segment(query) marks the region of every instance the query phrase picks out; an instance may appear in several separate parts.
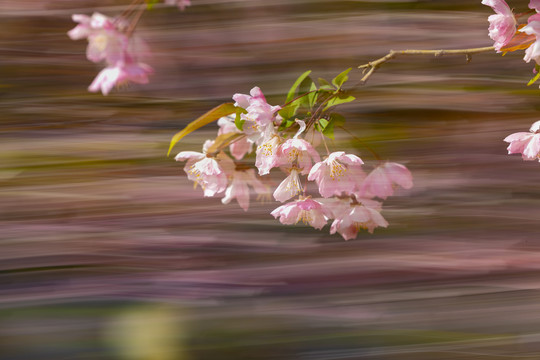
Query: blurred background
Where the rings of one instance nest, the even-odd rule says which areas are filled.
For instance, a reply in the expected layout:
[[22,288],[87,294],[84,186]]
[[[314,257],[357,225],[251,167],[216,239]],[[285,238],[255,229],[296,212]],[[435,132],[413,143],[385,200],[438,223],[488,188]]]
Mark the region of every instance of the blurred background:
[[[386,201],[383,213],[391,226],[346,242],[340,236],[302,226],[282,226],[268,214],[277,203],[254,203],[246,214],[235,202],[223,206],[218,198],[203,198],[201,189],[193,190],[180,165],[166,155],[170,138],[187,123],[214,106],[259,85],[271,104],[282,104],[292,82],[305,70],[313,70],[312,76],[330,79],[341,71],[381,57],[391,49],[446,49],[490,46],[487,17],[494,12],[477,1],[197,0],[184,12],[162,5],[144,14],[136,33],[148,43],[152,57],[146,60],[156,69],[150,84],[119,89],[106,97],[85,91],[102,66],[85,60],[86,41],[71,41],[65,33],[73,27],[72,13],[118,15],[129,1],[0,0],[0,359],[194,359],[540,359],[540,164],[506,154],[505,135],[526,130],[539,118],[540,89],[526,86],[534,66],[522,62],[523,52],[502,55],[493,53],[475,55],[467,65],[464,56],[399,58],[387,64],[354,94],[359,100],[341,107],[348,129],[387,159],[407,165],[414,175],[415,187]],[[172,151],[195,150],[218,129],[213,124],[187,137]],[[369,161],[374,159],[367,150],[344,133],[335,142]],[[526,11],[528,1],[512,1],[517,12]],[[352,70],[350,83],[358,82],[362,73]]]

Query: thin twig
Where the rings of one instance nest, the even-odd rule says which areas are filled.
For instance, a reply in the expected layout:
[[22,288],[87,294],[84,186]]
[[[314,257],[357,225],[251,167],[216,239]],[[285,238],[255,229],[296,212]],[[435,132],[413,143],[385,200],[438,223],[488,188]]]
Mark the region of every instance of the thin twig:
[[367,81],[381,65],[399,56],[406,55],[434,55],[436,58],[444,55],[465,55],[467,62],[470,62],[473,54],[491,51],[495,48],[492,46],[489,47],[448,50],[400,50],[396,51],[392,50],[386,55],[378,59],[363,65],[358,66],[359,69],[364,69],[364,75],[360,82],[364,85]]

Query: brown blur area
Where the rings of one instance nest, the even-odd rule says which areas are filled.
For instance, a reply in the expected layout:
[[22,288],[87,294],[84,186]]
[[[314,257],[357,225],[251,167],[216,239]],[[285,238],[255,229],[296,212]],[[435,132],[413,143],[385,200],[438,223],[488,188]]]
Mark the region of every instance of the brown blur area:
[[[382,67],[355,95],[359,100],[341,108],[349,130],[387,159],[408,165],[416,186],[385,201],[383,213],[391,226],[346,242],[339,236],[301,226],[282,226],[269,213],[278,203],[253,203],[245,214],[235,202],[223,206],[218,198],[203,198],[201,189],[194,189],[177,162],[166,156],[169,140],[183,126],[211,108],[259,85],[271,104],[283,104],[287,90],[299,74],[311,68],[313,77],[331,78],[341,71],[384,56],[391,49],[446,49],[490,46],[487,18],[493,11],[478,1],[197,0],[185,11],[159,6],[144,15],[136,33],[148,43],[151,55],[146,61],[156,69],[150,84],[119,89],[105,97],[85,90],[101,67],[85,59],[86,41],[71,41],[65,33],[75,26],[70,14],[99,11],[111,17],[123,11],[127,1],[0,1],[0,359],[138,359],[142,360],[255,359],[375,359],[379,360],[540,359],[540,164],[506,154],[505,135],[526,130],[539,118],[540,89],[526,86],[534,67],[522,61],[523,53],[475,55],[467,65],[464,56],[398,58]],[[218,129],[213,123],[179,143],[173,152],[195,150]],[[370,162],[374,159],[361,144],[342,132],[335,143]],[[526,11],[528,1],[513,1],[516,11]],[[350,84],[359,81],[362,72],[352,69]]]

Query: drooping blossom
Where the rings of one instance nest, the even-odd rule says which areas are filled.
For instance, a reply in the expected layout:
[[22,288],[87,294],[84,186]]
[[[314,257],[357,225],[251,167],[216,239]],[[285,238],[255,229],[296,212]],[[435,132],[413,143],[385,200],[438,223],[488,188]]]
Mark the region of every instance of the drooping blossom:
[[492,40],[494,40],[494,47],[497,52],[501,52],[501,48],[508,44],[514,35],[515,35],[517,22],[510,8],[504,0],[482,0],[482,4],[492,7],[496,14],[489,16],[488,20],[490,24],[489,29],[489,35]]
[[226,167],[232,167],[227,163],[232,163],[232,160],[221,153],[216,157],[206,155],[206,151],[212,143],[211,141],[206,141],[203,147],[203,153],[191,151],[184,151],[179,153],[175,158],[176,161],[183,161],[187,160],[184,170],[188,176],[188,179],[193,181],[201,186],[204,192],[204,197],[211,197],[226,190],[228,182],[227,179],[227,174],[224,170],[223,162]]
[[90,17],[79,14],[72,15],[73,21],[80,23],[67,33],[72,40],[87,38],[88,42],[86,54],[88,59],[93,62],[105,61],[107,65],[96,77],[89,87],[89,91],[96,92],[101,90],[104,95],[108,94],[114,86],[118,86],[130,81],[142,84],[148,83],[148,76],[153,73],[153,69],[148,65],[137,60],[138,56],[147,47],[142,40],[127,36],[125,30],[128,24],[122,19],[114,19],[96,12]]
[[533,35],[536,37],[536,41],[525,50],[524,61],[529,62],[533,60],[538,64],[540,64],[540,14],[537,14],[530,16],[528,20],[528,24],[518,31],[523,32],[529,35]]
[[257,147],[256,154],[256,160],[255,165],[258,170],[260,176],[265,175],[269,173],[272,168],[279,166],[282,156],[281,152],[280,145],[283,139],[278,135],[274,135],[268,140],[262,144]]
[[88,44],[86,53],[89,61],[98,62],[105,60],[108,64],[113,65],[120,61],[124,61],[124,56],[128,48],[129,40],[127,36],[122,32],[118,28],[119,21],[108,17],[100,13],[95,12],[91,17],[80,14],[71,15],[74,22],[80,22],[77,26],[68,32],[69,37],[73,40],[88,38]]
[[102,70],[96,77],[91,84],[88,89],[91,92],[101,91],[106,96],[114,86],[120,86],[131,81],[140,84],[145,84],[149,82],[148,75],[153,74],[153,69],[149,66],[143,63],[137,63],[131,62],[127,63],[123,62],[118,62],[113,66],[109,66]]
[[273,194],[276,201],[284,202],[302,192],[303,190],[299,177],[298,168],[292,168],[288,177],[285,178],[276,189]]
[[308,176],[308,180],[317,182],[321,196],[325,198],[335,195],[339,196],[343,193],[351,194],[361,183],[365,176],[361,168],[363,162],[358,156],[351,154],[346,154],[342,151],[338,151],[330,154],[325,160],[316,163],[311,169]]
[[360,197],[371,197],[376,196],[382,199],[385,199],[389,196],[393,195],[394,191],[394,185],[398,185],[406,189],[410,189],[413,185],[412,176],[409,170],[403,165],[391,162],[386,162],[386,163],[374,169],[364,180],[357,194]]
[[[252,151],[253,144],[247,137],[243,137],[229,145],[230,152],[236,160],[240,160],[248,153]],[[218,125],[220,128],[218,132],[218,136],[231,133],[242,133],[236,126],[234,122],[234,118],[231,116],[227,116],[219,119],[218,121]]]
[[271,215],[278,219],[282,224],[291,225],[295,224],[301,221],[305,224],[308,224],[313,227],[320,230],[327,223],[330,213],[321,203],[309,197],[305,198],[299,198],[301,199],[282,205],[271,212]]
[[380,213],[382,206],[380,202],[368,199],[361,199],[357,202],[351,203],[349,199],[342,199],[339,203],[334,206],[332,210],[334,219],[330,229],[330,234],[340,233],[345,240],[356,238],[358,231],[365,228],[371,234],[376,227],[387,227],[388,223]]
[[531,127],[529,132],[520,132],[512,134],[506,137],[503,141],[510,143],[507,149],[509,154],[514,154],[518,153],[522,154],[522,158],[525,160],[534,160],[539,158],[540,148],[540,121],[536,121]]
[[165,3],[168,5],[176,5],[182,11],[184,11],[187,6],[191,6],[191,4],[190,0],[165,0]]
[[282,108],[279,106],[271,106],[267,101],[259,87],[255,87],[250,90],[250,95],[242,94],[238,94],[233,95],[234,105],[243,108],[247,111],[247,114],[242,114],[241,117],[243,120],[256,122],[257,125],[261,126],[265,126],[273,123],[276,118],[275,112],[276,113]]
[[320,156],[318,153],[308,141],[299,138],[299,135],[305,130],[306,126],[305,122],[300,120],[295,120],[300,126],[300,128],[294,137],[285,141],[280,147],[280,166],[290,167],[294,166],[301,169],[301,173],[305,175],[308,174],[312,167],[312,162],[320,162]]
[[223,204],[228,204],[231,200],[235,198],[240,206],[245,211],[247,211],[249,207],[250,197],[250,191],[249,187],[252,187],[257,194],[262,195],[267,195],[269,191],[268,187],[263,184],[257,177],[253,169],[245,169],[247,170],[234,171],[232,175],[232,179],[230,184],[225,191],[225,197],[221,199]]

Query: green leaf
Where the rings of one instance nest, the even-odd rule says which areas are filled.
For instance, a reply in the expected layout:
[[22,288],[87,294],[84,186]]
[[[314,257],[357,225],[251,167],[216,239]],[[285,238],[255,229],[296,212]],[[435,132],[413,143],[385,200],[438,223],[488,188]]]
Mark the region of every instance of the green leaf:
[[321,120],[325,120],[327,123],[323,130],[321,131],[323,135],[324,135],[331,139],[334,139],[334,128],[337,127],[341,126],[345,123],[345,119],[342,115],[335,113],[331,113],[333,114],[330,114],[329,120],[323,119],[319,119],[319,123],[321,123]]
[[301,98],[294,101],[280,110],[279,109],[278,113],[282,118],[287,120],[295,116],[298,109],[302,100],[302,98]]
[[292,126],[296,122],[292,119],[288,119],[290,120],[283,120],[278,129],[278,131],[283,131]]
[[540,77],[540,71],[537,71],[537,74],[528,82],[527,86],[529,86],[535,83]]
[[318,92],[314,91],[317,90],[317,87],[313,81],[309,90],[311,92],[308,96],[308,105],[311,110],[317,101],[318,95]]
[[237,107],[236,109],[235,120],[235,124],[237,128],[241,131],[243,131],[243,126],[245,122],[245,120],[241,119],[241,114],[246,113],[248,111],[240,107]]
[[322,78],[319,78],[318,80],[320,85],[320,89],[334,91],[335,89],[333,85],[329,82],[326,80]]
[[308,77],[311,72],[311,70],[309,70],[305,72],[298,77],[290,89],[287,96],[286,101],[286,102],[290,102],[293,98],[294,99],[296,91],[299,86],[306,77]]
[[348,68],[348,69],[344,71],[335,77],[332,81],[332,82],[338,89],[349,79],[348,74],[352,69],[353,68]]
[[212,109],[187,125],[183,130],[174,135],[170,142],[169,149],[167,155],[168,157],[172,149],[177,142],[190,133],[212,122],[217,120],[222,117],[235,113],[237,108],[235,107],[233,103],[224,103]]
[[303,80],[299,86],[298,91],[298,96],[303,95],[300,99],[299,105],[301,106],[310,107],[309,100],[308,96],[312,94],[304,95],[310,92],[311,86],[313,83],[312,79],[308,76]]
[[350,102],[355,100],[356,98],[345,93],[339,93],[338,96],[334,97],[330,100],[328,102],[323,111],[325,111],[329,108],[333,106]]

